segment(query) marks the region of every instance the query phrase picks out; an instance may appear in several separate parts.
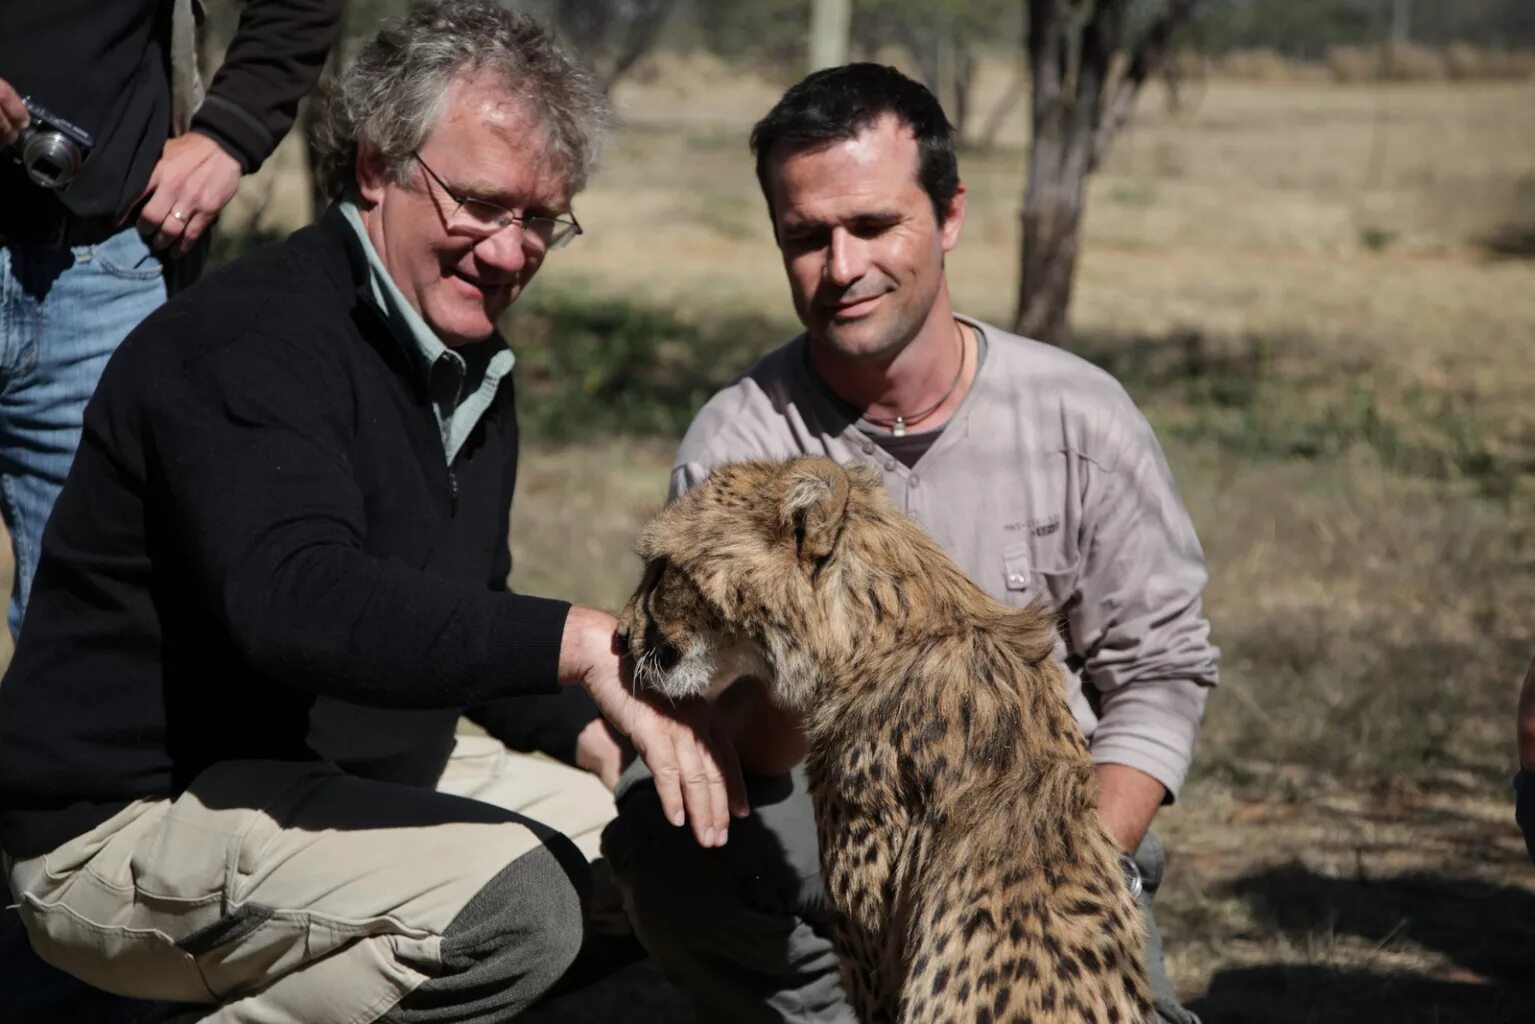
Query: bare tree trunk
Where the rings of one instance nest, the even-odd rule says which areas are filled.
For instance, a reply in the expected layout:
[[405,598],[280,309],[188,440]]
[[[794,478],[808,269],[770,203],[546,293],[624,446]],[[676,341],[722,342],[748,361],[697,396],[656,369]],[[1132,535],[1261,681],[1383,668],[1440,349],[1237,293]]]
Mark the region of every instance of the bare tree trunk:
[[810,71],[842,65],[848,61],[852,7],[851,0],[811,0],[811,16],[807,58]]
[[[1079,125],[1081,106],[1073,94],[1081,88],[1085,64],[1084,47],[1072,47],[1072,6],[1065,0],[1032,0],[1028,6],[1028,49],[1030,58],[1033,135],[1031,139],[1028,183],[1022,215],[1021,266],[1015,332],[1061,345],[1067,342],[1067,315],[1074,281],[1083,196],[1088,162]],[[1103,0],[1103,6],[1110,6],[1119,0]]]
[[611,93],[612,88],[621,77],[628,73],[639,59],[651,51],[675,5],[675,0],[652,0],[640,6],[640,10],[630,17],[621,38],[618,42],[610,65],[605,68],[601,84],[605,93]]
[[1028,182],[1021,219],[1020,273],[1014,331],[1059,345],[1069,342],[1069,309],[1074,284],[1087,176],[1101,164],[1119,128],[1128,118],[1143,83],[1166,61],[1174,31],[1190,16],[1195,0],[1175,0],[1133,49],[1126,71],[1111,81],[1110,68],[1124,44],[1124,17],[1129,0],[1098,0],[1084,24],[1076,25],[1077,4],[1069,0],[1028,0],[1026,26],[1032,90],[1032,133]]
[[618,81],[653,48],[675,5],[675,0],[608,0],[601,2],[558,2],[542,4],[540,9],[555,26],[561,38],[572,47],[583,62],[593,71],[603,92],[610,93]]

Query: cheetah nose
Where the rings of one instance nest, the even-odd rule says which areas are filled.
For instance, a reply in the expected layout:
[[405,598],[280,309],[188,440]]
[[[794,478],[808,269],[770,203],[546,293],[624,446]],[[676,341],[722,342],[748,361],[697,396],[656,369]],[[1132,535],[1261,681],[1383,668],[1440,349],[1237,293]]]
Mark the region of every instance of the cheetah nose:
[[678,648],[669,643],[664,643],[655,649],[655,658],[657,666],[664,672],[670,673],[680,662],[682,656]]

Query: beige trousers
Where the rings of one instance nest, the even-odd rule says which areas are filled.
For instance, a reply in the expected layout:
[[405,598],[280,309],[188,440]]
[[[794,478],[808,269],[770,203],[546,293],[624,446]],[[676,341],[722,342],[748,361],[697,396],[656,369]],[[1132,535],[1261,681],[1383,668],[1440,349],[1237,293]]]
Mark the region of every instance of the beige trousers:
[[[224,1024],[363,1024],[376,1020],[442,967],[438,949],[444,932],[470,899],[513,862],[544,845],[552,829],[568,836],[589,859],[596,856],[599,833],[615,812],[611,795],[592,775],[549,761],[510,753],[488,736],[461,736],[436,792],[358,779],[328,765],[257,761],[221,763],[200,775],[180,798],[137,801],[100,826],[45,855],[10,865],[10,881],[33,944],[43,958],[98,988],[133,997],[217,1005],[200,1020]],[[574,889],[561,875],[539,906],[563,899],[559,913],[581,913]]]

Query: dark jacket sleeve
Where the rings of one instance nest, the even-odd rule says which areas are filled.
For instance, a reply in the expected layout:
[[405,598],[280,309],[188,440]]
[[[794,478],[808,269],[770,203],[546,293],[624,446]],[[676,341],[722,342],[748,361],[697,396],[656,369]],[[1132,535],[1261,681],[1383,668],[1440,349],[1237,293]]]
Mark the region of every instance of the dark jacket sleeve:
[[254,171],[270,155],[294,123],[299,102],[313,89],[324,67],[327,52],[340,32],[344,0],[249,0],[244,5],[236,33],[192,123],[193,129],[209,136],[238,159],[247,173]]
[[[309,331],[251,332],[233,341],[211,342],[191,363],[139,387],[149,398],[148,431],[162,478],[148,485],[167,494],[162,525],[178,538],[194,585],[244,658],[262,675],[317,694],[366,706],[405,708],[469,707],[517,695],[554,694],[567,603],[458,584],[365,551],[365,501],[350,464],[367,428],[354,422],[352,373],[314,325]],[[192,330],[169,309],[155,321],[160,331]]]
[[[524,752],[540,752],[571,765],[575,765],[575,745],[581,730],[601,716],[586,690],[578,686],[569,686],[552,696],[512,698],[466,709],[465,715],[511,749]],[[495,591],[507,591],[513,562],[508,542],[497,547],[488,586]],[[502,501],[505,507],[513,507],[516,480],[514,463],[505,481]],[[503,388],[513,382],[506,380]]]
[[512,750],[540,752],[574,766],[576,741],[582,729],[601,716],[586,690],[578,686],[567,686],[552,696],[507,699],[467,710],[465,715]]

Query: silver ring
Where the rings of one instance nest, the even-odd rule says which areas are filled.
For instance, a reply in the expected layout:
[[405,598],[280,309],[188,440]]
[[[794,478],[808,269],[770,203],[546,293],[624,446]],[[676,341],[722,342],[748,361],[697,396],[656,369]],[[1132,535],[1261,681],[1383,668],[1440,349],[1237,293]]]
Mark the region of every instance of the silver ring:
[[180,210],[171,210],[171,216],[179,221],[184,222],[188,221],[188,215]]

